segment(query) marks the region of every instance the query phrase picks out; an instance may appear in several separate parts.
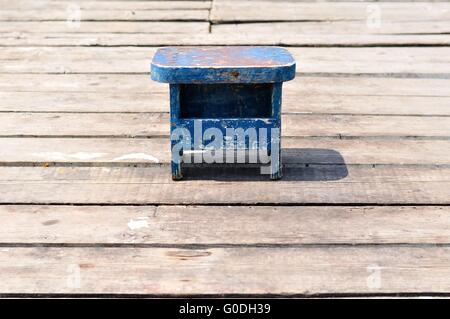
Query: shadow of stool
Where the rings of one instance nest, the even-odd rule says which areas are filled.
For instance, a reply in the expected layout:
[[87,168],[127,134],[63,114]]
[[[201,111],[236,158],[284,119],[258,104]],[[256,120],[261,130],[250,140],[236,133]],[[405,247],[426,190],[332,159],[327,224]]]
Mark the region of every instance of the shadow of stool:
[[[282,159],[285,172],[282,181],[332,181],[342,179],[348,175],[348,171],[344,159],[340,153],[332,149],[310,148],[286,148],[282,150]],[[261,173],[261,164],[190,164],[183,168],[186,180],[205,180],[228,181],[267,181],[267,176]]]

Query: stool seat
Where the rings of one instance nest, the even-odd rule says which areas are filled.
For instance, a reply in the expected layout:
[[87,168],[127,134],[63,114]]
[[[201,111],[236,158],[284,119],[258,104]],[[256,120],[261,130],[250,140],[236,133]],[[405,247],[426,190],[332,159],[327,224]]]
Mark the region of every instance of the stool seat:
[[285,49],[280,47],[258,46],[232,46],[228,47],[167,47],[159,49],[152,60],[151,69],[151,78],[155,81],[174,84],[191,84],[232,83],[272,83],[288,81],[295,77],[295,61],[289,52]]

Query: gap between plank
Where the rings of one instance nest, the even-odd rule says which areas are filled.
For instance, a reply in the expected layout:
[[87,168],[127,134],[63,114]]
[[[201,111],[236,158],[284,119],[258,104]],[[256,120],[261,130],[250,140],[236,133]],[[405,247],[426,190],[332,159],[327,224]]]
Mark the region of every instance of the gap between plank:
[[[351,140],[444,140],[442,141],[450,140],[450,136],[412,136],[414,135],[394,136],[390,135],[386,136],[381,135],[373,136],[356,136],[358,135],[349,136],[338,134],[339,135],[309,136],[294,136],[290,135],[286,136],[283,135],[283,138],[313,139],[328,139]],[[131,135],[127,134],[121,135],[44,135],[22,134],[16,135],[4,135],[0,136],[0,138],[50,138],[48,139],[57,138],[122,138],[139,139],[162,138],[169,138],[169,135]]]
[[78,244],[72,243],[13,243],[4,243],[0,242],[0,248],[33,248],[37,247],[42,248],[106,248],[110,249],[119,248],[142,248],[146,249],[159,248],[175,249],[194,250],[202,250],[219,248],[226,249],[232,249],[261,248],[267,249],[298,248],[305,249],[342,247],[343,248],[347,247],[364,249],[370,247],[401,247],[416,248],[439,247],[450,247],[450,243],[422,243],[424,244],[416,243],[333,243],[289,244],[274,244],[262,243],[240,244],[215,243],[213,244],[176,244],[154,243],[144,244],[146,243],[82,243]]
[[[137,162],[76,162],[36,161],[24,162],[20,161],[4,162],[0,161],[0,167],[90,167],[94,168],[98,167],[123,168],[133,168],[137,167],[141,168],[158,167],[169,167],[170,163],[159,163]],[[349,163],[342,164],[338,163],[318,163],[312,162],[307,164],[301,163],[289,163],[283,164],[283,168],[305,168],[317,166],[335,166],[339,167],[344,166],[376,168],[377,167],[389,167],[432,168],[450,168],[450,164],[409,164],[387,163],[373,163],[369,164]],[[202,168],[226,168],[225,164],[203,164]],[[261,167],[257,164],[242,164],[242,168],[256,168]],[[239,167],[234,164],[234,168]]]
[[[407,114],[393,113],[346,113],[332,112],[334,113],[326,112],[283,112],[282,115],[321,115],[334,116],[332,115],[341,116],[379,116],[402,117],[450,117],[450,114],[427,114],[411,113]],[[0,110],[0,114],[19,114],[23,113],[40,114],[133,114],[137,115],[146,114],[169,114],[169,112],[149,111],[141,111],[143,112],[135,111],[37,111],[5,110]],[[437,96],[424,96],[427,97],[439,97]],[[47,93],[55,93],[53,92],[44,92]],[[20,93],[24,93],[22,90]],[[35,90],[30,92],[36,92]],[[0,138],[4,137],[0,135]]]
[[[430,44],[413,42],[409,43],[381,43],[361,44],[304,44],[300,45],[296,44],[278,43],[268,45],[271,46],[294,47],[299,48],[331,48],[335,47],[340,48],[362,48],[369,47],[367,48],[376,47],[450,47],[450,44],[432,43]],[[184,47],[185,46],[236,46],[236,44],[229,44],[225,43],[219,44],[197,44],[193,45],[175,44],[166,44],[162,43],[153,45],[145,44],[140,45],[138,44],[112,44],[108,45],[98,44],[65,45],[49,45],[51,44],[39,45],[35,44],[31,45],[22,44],[16,45],[4,45],[0,43],[0,47],[22,47],[26,48],[31,47],[142,47],[155,48],[166,46]],[[262,44],[248,42],[244,44],[239,44],[239,46],[257,46]],[[188,22],[191,20],[183,20],[183,22]],[[174,22],[169,20],[164,20],[167,22]],[[195,20],[191,22],[200,22]]]
[[6,293],[0,294],[0,298],[53,298],[81,298],[85,299],[94,298],[109,298],[113,299],[117,298],[124,299],[130,298],[134,299],[139,298],[315,298],[376,298],[385,297],[400,298],[407,297],[411,298],[432,297],[450,298],[450,293],[422,292],[418,293],[402,292],[396,293],[351,293],[297,294],[189,294],[120,294],[104,294],[106,293],[91,294],[79,293],[81,294],[59,293]]
[[106,206],[104,207],[123,206],[142,207],[149,206],[153,207],[166,206],[193,206],[197,207],[202,206],[206,207],[213,206],[234,206],[239,207],[243,206],[268,207],[317,207],[321,206],[330,207],[364,207],[368,206],[385,207],[400,207],[404,206],[408,207],[412,206],[431,207],[450,207],[450,204],[436,203],[431,204],[427,203],[381,203],[377,202],[355,203],[351,202],[345,203],[322,203],[320,202],[316,203],[312,202],[306,203],[254,203],[251,204],[245,203],[212,203],[214,202],[206,203],[187,204],[173,203],[134,203],[136,202],[128,203],[112,203],[108,202],[88,203],[77,203],[63,202],[59,203],[47,202],[2,202],[0,206],[77,206]]
[[[410,78],[417,79],[450,79],[450,73],[334,73],[332,72],[328,73],[306,72],[297,72],[295,77],[325,77],[348,78],[359,78],[363,77],[368,78],[393,78],[406,79]],[[64,75],[68,74],[73,75],[145,75],[150,75],[150,72],[80,72],[8,72],[0,71],[0,74],[15,75],[13,74],[30,75]],[[20,92],[26,92],[25,90]]]

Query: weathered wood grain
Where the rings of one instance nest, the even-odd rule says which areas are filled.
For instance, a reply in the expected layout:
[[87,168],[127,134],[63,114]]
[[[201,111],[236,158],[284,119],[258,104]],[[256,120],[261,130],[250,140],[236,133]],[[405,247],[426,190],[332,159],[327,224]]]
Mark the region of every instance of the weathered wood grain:
[[38,136],[42,135],[49,136],[103,136],[107,135],[132,137],[137,136],[155,136],[168,135],[169,125],[169,117],[167,113],[147,113],[131,114],[119,113],[115,114],[101,113],[94,113],[90,114],[84,113],[2,113],[0,116],[0,122],[4,121],[0,130],[0,135],[7,136],[26,136],[24,135]]
[[[181,34],[144,34],[140,33],[132,34],[96,33],[53,33],[49,34],[37,33],[23,33],[11,32],[0,34],[0,46],[4,47],[11,46],[99,46],[103,47],[114,46],[158,46],[181,45],[257,45],[300,46],[322,46],[326,47],[341,46],[357,47],[362,46],[448,46],[450,42],[450,35],[444,34],[423,35],[419,34],[394,35],[376,34],[306,34],[300,36],[296,34],[276,34],[270,37],[263,33],[241,34],[224,34],[220,33],[202,34],[192,34],[188,37]],[[194,21],[204,21],[199,18]],[[152,21],[148,17],[145,21]],[[168,17],[166,21],[172,21]]]
[[433,34],[448,33],[450,30],[450,21],[437,19],[430,21],[387,21],[381,20],[381,23],[375,27],[368,27],[366,20],[352,21],[331,21],[309,22],[288,22],[254,23],[237,23],[213,24],[211,28],[212,33],[242,33],[246,34],[257,33],[264,34],[269,37],[279,34],[287,35],[292,34],[302,35],[321,34],[330,34],[341,35],[348,34],[352,35],[357,34]]
[[[151,92],[147,93],[127,92],[22,92],[0,92],[0,112],[9,111],[42,112],[54,111],[59,112],[164,112],[168,112],[169,108],[168,99],[168,91],[166,88],[165,92]],[[429,112],[441,112],[434,109]]]
[[[169,164],[171,159],[169,137],[145,139],[107,138],[0,138],[0,165],[48,165],[55,163],[62,165],[121,166],[126,165],[149,165],[159,163]],[[381,139],[359,140],[284,138],[282,147],[283,163],[288,164],[345,164],[422,165],[450,165],[450,141],[428,140],[385,140]]]
[[[310,95],[320,95],[342,97],[359,97],[363,96],[372,97],[381,97],[385,96],[398,97],[408,96],[413,97],[450,97],[450,90],[449,79],[435,78],[400,78],[344,76],[319,76],[303,75],[283,84],[283,93],[285,97],[298,94],[306,97]],[[150,80],[149,74],[0,74],[0,92],[45,92],[46,94],[54,92],[65,93],[101,93],[106,92],[110,93],[157,94],[167,93],[167,85],[156,82]]]
[[417,136],[436,137],[446,137],[450,136],[450,117],[394,116],[396,117],[388,116],[331,115],[308,115],[288,114],[283,117],[283,124],[282,133],[286,136],[337,136],[341,137],[352,136],[404,136],[413,137]]
[[430,166],[398,166],[342,165],[314,165],[284,168],[284,178],[275,184],[265,175],[261,175],[259,169],[243,168],[198,168],[185,171],[185,180],[181,182],[171,181],[170,166],[128,167],[0,167],[0,203],[5,204],[146,204],[249,204],[293,205],[308,204],[428,204],[450,204],[450,168]]
[[[163,9],[167,10],[182,9],[209,9],[211,5],[211,1],[206,0],[198,1],[172,1],[174,0],[166,1],[130,1],[126,0],[118,1],[114,0],[110,1],[106,0],[98,1],[85,1],[84,0],[76,2],[76,6],[83,10],[102,10],[106,11],[115,10],[146,10]],[[70,5],[74,6],[73,1],[35,0],[14,0],[16,1],[1,0],[0,4],[4,10],[21,10],[25,9],[29,10],[44,9],[52,8],[54,10],[67,10]]]
[[[146,10],[134,9],[116,9],[112,10],[96,9],[80,10],[80,22],[89,21],[175,21],[208,21],[209,10],[205,9],[192,10],[182,9],[165,10],[163,9]],[[46,10],[38,9],[23,9],[9,10],[11,9],[2,10],[0,17],[0,21],[66,21],[76,13],[68,11],[68,9],[55,9],[51,8]],[[75,27],[78,23],[71,23]]]
[[437,206],[389,207],[372,206],[360,207],[351,207],[337,206],[333,207],[283,206],[278,207],[260,206],[240,206],[236,207],[218,206],[83,206],[8,205],[0,207],[0,244],[85,244],[112,245],[135,244],[161,245],[251,245],[272,244],[276,245],[315,244],[448,244],[450,240],[450,231],[447,226],[450,221],[450,208]]
[[[0,136],[18,137],[23,136],[53,136],[66,137],[99,136],[140,137],[169,136],[169,115],[165,113],[0,113]],[[282,134],[286,136],[307,137],[332,137],[336,138],[347,137],[433,137],[448,138],[450,134],[450,117],[396,116],[344,115],[289,114],[288,114],[282,116],[283,123]]]
[[[297,61],[297,72],[301,74],[316,73],[331,74],[335,73],[354,74],[419,74],[450,74],[450,47],[417,47],[413,48],[395,47],[375,47],[373,48],[288,48]],[[85,47],[77,48],[28,47],[24,48],[3,48],[0,55],[0,61],[6,61],[0,65],[0,73],[148,73],[150,62],[157,48],[119,47],[121,48]]]
[[[437,2],[433,3],[429,2],[419,3],[397,2],[393,3],[387,2],[373,3],[369,4],[365,3],[353,3],[337,2],[333,3],[319,2],[313,3],[282,1],[247,1],[221,1],[213,2],[211,13],[211,20],[216,23],[234,21],[340,21],[359,20],[368,21],[369,26],[377,27],[375,23],[371,24],[374,19],[381,18],[380,23],[395,21],[412,21],[417,22],[435,20],[448,20],[450,17],[450,4],[446,2]],[[260,14],[263,10],[265,14]]]
[[448,292],[450,288],[450,253],[447,247],[314,247],[310,248],[222,248],[196,249],[164,248],[7,248],[0,252],[0,293],[75,293],[154,294],[296,294],[380,293],[413,292],[418,293],[431,292]]
[[[59,112],[168,112],[169,108],[167,86],[150,80],[147,74],[5,74],[0,74],[0,111]],[[368,114],[450,115],[449,101],[450,97],[450,79],[411,78],[323,77],[307,76],[300,76],[283,85],[283,112],[292,113]]]
[[[49,34],[54,33],[109,33],[159,33],[208,33],[209,27],[209,22],[191,22],[181,21],[177,22],[151,21],[136,21],[132,22],[126,21],[115,21],[114,23],[103,21],[85,21],[79,24],[79,27],[73,28],[65,21],[29,21],[25,22],[9,21],[7,22],[0,22],[0,32],[31,33],[45,33]],[[140,3],[148,3],[141,0]]]

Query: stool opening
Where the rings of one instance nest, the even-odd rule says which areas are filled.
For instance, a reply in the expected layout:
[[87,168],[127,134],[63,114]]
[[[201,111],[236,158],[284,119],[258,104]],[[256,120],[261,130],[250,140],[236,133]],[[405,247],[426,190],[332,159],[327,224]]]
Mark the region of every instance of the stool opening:
[[179,84],[180,118],[195,118],[199,119],[212,118],[270,118],[272,115],[272,99],[273,83],[253,84],[227,84]]

